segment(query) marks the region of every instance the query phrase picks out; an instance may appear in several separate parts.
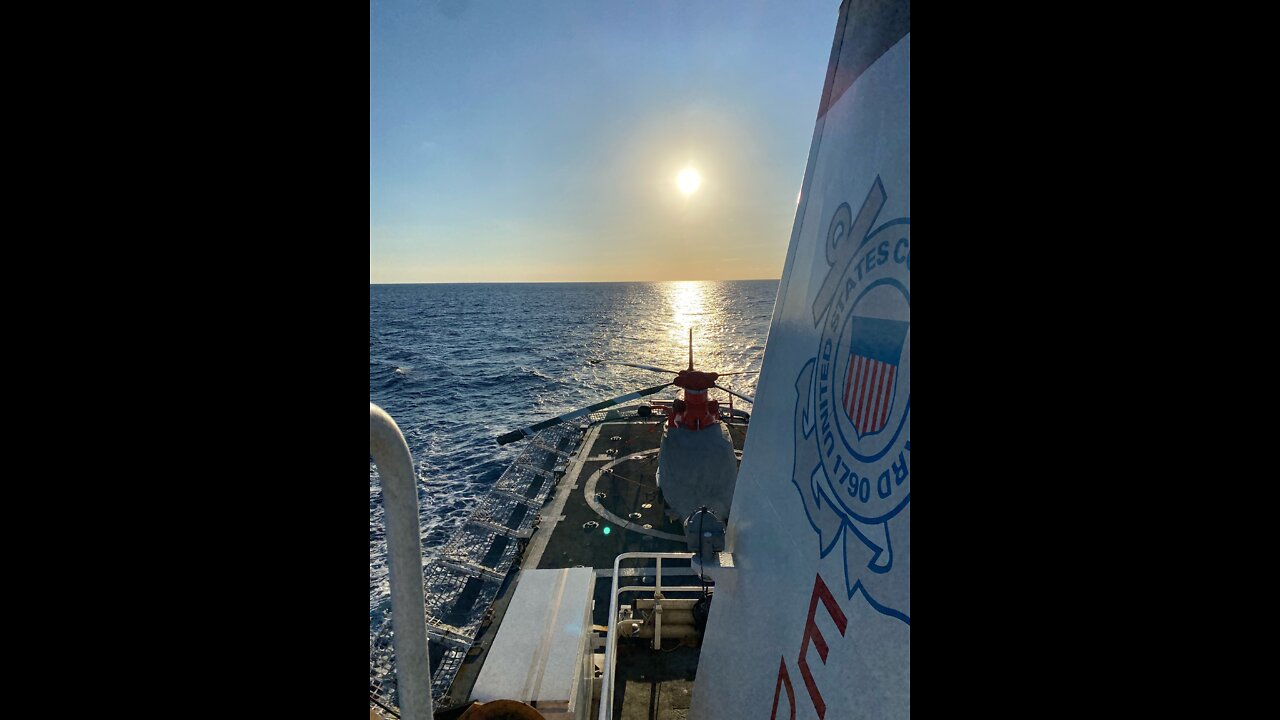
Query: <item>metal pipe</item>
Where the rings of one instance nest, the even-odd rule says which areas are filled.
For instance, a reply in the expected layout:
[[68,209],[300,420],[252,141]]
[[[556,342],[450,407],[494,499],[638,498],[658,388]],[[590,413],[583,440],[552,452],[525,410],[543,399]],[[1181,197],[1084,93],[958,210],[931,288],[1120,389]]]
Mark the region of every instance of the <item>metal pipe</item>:
[[[700,593],[706,589],[702,586],[676,586],[665,589],[669,592],[695,592]],[[651,591],[651,588],[644,586],[627,586],[620,588],[617,591],[619,595],[626,592],[642,592]]]
[[401,431],[391,417],[379,407],[370,402],[370,454],[378,467],[382,490],[388,550],[389,579],[391,591],[393,642],[401,719],[406,720],[431,720],[433,715],[424,604],[422,558],[417,491],[411,456]]
[[654,625],[654,635],[651,647],[656,650],[661,649],[662,615],[663,609],[660,600],[655,606],[653,611]]
[[662,560],[659,556],[656,561],[656,572],[654,616],[654,638],[652,644],[652,648],[656,650],[661,649],[662,602]]
[[[607,634],[606,648],[602,678],[602,690],[598,716],[598,720],[607,720],[611,717],[614,693],[614,669],[617,646],[617,637],[616,626],[619,600],[618,573],[622,560],[634,558],[650,558],[693,559],[694,553],[665,553],[632,552],[619,554],[615,559],[613,569],[610,595],[611,599],[607,625],[610,629]],[[638,587],[629,587],[625,589],[645,589]]]

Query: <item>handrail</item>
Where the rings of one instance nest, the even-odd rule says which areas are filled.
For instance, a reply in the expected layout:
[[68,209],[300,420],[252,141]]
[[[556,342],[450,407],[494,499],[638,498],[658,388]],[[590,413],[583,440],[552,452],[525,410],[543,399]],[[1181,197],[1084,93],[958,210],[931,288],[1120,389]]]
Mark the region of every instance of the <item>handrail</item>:
[[[664,553],[646,552],[629,552],[620,554],[615,559],[612,575],[610,610],[606,621],[607,635],[598,720],[609,720],[612,714],[614,693],[614,673],[616,662],[617,640],[617,617],[620,591],[618,587],[619,572],[621,561],[625,559],[641,558],[658,559],[659,572],[656,583],[656,591],[661,593],[661,559],[692,559],[696,553],[668,552]],[[668,587],[669,592],[684,589]],[[622,590],[633,589],[629,587]]]
[[401,432],[393,419],[384,410],[370,402],[370,454],[378,466],[381,482],[386,530],[392,615],[393,645],[396,658],[396,673],[402,720],[431,720],[433,716],[423,590],[422,557],[417,490],[411,455]]

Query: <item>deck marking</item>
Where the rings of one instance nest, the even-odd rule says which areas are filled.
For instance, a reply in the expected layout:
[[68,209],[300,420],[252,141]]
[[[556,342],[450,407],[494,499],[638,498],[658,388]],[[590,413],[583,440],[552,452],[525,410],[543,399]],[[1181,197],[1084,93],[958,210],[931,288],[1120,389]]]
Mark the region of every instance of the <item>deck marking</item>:
[[656,448],[651,450],[642,451],[618,458],[599,469],[592,474],[587,483],[584,492],[586,502],[597,514],[611,522],[616,526],[639,533],[678,542],[686,542],[685,536],[645,528],[628,520],[621,518],[604,508],[595,498],[596,487],[605,470],[627,461],[643,459],[648,456],[657,454],[660,450]]

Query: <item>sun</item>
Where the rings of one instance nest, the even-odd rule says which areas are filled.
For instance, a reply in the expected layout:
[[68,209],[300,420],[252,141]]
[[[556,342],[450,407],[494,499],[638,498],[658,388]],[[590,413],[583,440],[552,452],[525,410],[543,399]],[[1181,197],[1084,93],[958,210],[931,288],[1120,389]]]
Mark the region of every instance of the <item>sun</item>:
[[690,167],[685,169],[680,172],[677,178],[677,183],[681,192],[687,196],[697,190],[701,183],[702,179],[699,173],[694,169]]

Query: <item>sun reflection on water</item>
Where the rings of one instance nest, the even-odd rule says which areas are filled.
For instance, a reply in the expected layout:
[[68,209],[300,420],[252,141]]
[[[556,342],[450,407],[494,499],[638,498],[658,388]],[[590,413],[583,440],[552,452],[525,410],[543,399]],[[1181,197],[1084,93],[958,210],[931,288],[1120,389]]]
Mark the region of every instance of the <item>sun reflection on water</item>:
[[712,318],[706,309],[706,283],[698,281],[671,282],[667,286],[668,302],[671,308],[672,320],[668,334],[676,348],[684,348],[687,357],[688,334],[690,327],[694,329],[695,366],[697,366],[697,347],[706,348],[707,328]]
[[[744,281],[669,281],[629,285],[613,299],[608,311],[597,315],[574,309],[574,318],[587,318],[583,327],[588,336],[575,339],[582,347],[555,351],[556,357],[598,358],[609,361],[643,364],[675,373],[688,366],[690,328],[693,335],[694,367],[699,370],[722,373],[760,369],[773,298],[769,291],[762,293]],[[549,387],[536,404],[539,414],[549,415],[575,409],[600,400],[672,380],[672,374],[618,365],[592,364],[579,360],[580,365],[563,375],[546,374],[564,382]],[[717,383],[752,396],[759,376],[749,374],[724,377]],[[655,395],[653,399],[672,399],[680,390],[671,387]],[[728,397],[717,392],[716,397],[724,403]]]

